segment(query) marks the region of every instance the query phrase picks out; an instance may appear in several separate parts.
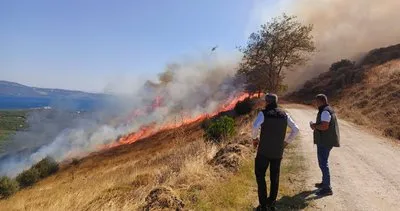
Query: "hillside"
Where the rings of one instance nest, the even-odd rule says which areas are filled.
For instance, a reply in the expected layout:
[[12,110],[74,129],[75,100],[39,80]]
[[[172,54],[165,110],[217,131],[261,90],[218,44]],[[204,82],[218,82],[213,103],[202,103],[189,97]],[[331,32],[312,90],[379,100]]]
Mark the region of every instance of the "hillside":
[[101,94],[88,93],[80,91],[75,91],[59,89],[53,89],[32,87],[23,85],[18,83],[6,81],[0,81],[0,109],[25,109],[43,107],[47,106],[51,106],[54,102],[58,102],[58,104],[65,104],[66,100],[67,102],[74,101],[78,105],[77,107],[85,109],[92,107],[95,103],[104,99],[107,95]]
[[68,97],[73,98],[88,97],[86,98],[93,97],[98,97],[102,95],[100,94],[96,94],[79,91],[66,90],[62,89],[39,88],[35,87],[26,86],[18,83],[6,81],[0,81],[0,96],[4,96],[27,97]]
[[370,52],[358,63],[352,62],[348,60],[342,60],[332,65],[329,71],[323,73],[317,77],[306,82],[303,88],[291,94],[288,98],[300,102],[309,103],[317,93],[325,93],[336,108],[341,117],[349,119],[358,124],[377,130],[384,135],[400,140],[400,108],[397,106],[400,105],[400,44],[385,48],[375,49]]
[[[61,165],[61,170],[54,175],[47,178],[28,188],[21,190],[9,198],[0,200],[0,210],[159,210],[163,208],[169,210],[250,210],[257,205],[256,185],[253,168],[254,164],[253,160],[254,152],[249,135],[251,122],[255,118],[254,114],[236,118],[235,122],[237,135],[219,145],[206,142],[203,137],[204,132],[201,123],[197,122],[175,129],[161,132],[132,144],[123,145],[110,149],[97,152],[79,160],[67,161]],[[280,192],[283,196],[278,205],[283,208],[304,208],[308,203],[298,199],[297,192],[302,190],[304,179],[296,173],[303,167],[295,144],[286,149],[286,157],[283,162]]]

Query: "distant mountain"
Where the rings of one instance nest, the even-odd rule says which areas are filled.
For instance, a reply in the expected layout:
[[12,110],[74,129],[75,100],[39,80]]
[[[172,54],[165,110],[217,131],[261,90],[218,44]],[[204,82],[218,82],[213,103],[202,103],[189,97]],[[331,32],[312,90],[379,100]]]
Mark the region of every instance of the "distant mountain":
[[4,96],[25,97],[57,97],[80,98],[85,97],[89,98],[96,97],[94,98],[100,97],[105,95],[102,94],[98,94],[90,93],[79,91],[75,91],[59,89],[41,88],[26,86],[18,83],[6,81],[1,81],[0,79],[0,96]]
[[43,107],[59,105],[64,105],[68,104],[68,106],[74,105],[72,107],[80,109],[89,109],[93,107],[97,103],[105,99],[108,96],[104,94],[86,93],[88,92],[66,90],[60,89],[41,88],[26,86],[18,83],[0,80],[0,109],[22,109]]

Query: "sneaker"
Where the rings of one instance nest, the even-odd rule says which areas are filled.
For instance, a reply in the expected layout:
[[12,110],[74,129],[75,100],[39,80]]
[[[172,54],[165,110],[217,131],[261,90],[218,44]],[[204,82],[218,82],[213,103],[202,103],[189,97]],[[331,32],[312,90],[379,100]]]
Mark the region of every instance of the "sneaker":
[[316,183],[315,186],[317,188],[322,188],[323,187],[323,183],[322,182],[320,183]]
[[322,189],[321,189],[318,191],[316,193],[317,196],[326,196],[333,195],[332,189],[328,188],[324,188]]

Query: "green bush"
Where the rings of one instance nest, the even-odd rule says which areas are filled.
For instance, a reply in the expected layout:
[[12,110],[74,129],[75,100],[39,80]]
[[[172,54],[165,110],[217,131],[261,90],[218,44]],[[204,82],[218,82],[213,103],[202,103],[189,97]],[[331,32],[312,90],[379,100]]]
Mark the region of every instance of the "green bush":
[[240,101],[235,105],[234,110],[238,115],[243,115],[247,114],[251,112],[254,104],[253,103],[251,99],[247,98],[245,100],[241,101]]
[[13,194],[18,191],[19,187],[17,181],[11,179],[8,177],[4,176],[0,178],[0,198],[8,197],[9,196]]
[[40,175],[39,171],[35,168],[31,168],[27,170],[26,170],[21,173],[16,177],[16,181],[18,182],[21,187],[27,187],[32,185],[38,181],[40,177]]
[[40,178],[44,178],[53,174],[58,171],[59,167],[58,163],[52,158],[50,157],[46,157],[32,167],[38,170]]
[[235,127],[234,123],[235,123],[233,118],[226,116],[224,116],[210,123],[205,132],[206,132],[206,138],[217,143],[219,143],[223,138],[227,138],[233,136],[235,133]]

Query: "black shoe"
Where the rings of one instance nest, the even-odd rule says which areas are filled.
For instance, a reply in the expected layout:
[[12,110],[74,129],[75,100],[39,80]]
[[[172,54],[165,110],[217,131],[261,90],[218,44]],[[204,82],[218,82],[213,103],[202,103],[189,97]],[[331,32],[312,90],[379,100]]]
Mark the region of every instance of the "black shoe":
[[267,211],[268,210],[266,206],[263,206],[259,205],[256,209],[256,211]]
[[275,211],[276,209],[276,201],[268,201],[267,208],[270,210]]
[[324,188],[322,189],[321,189],[318,191],[316,193],[317,196],[326,196],[333,195],[332,189],[328,188]]
[[317,188],[322,188],[323,187],[323,183],[322,182],[320,183],[316,183],[315,186]]
[[271,206],[270,207],[269,205],[268,210],[273,211],[277,210],[276,209],[275,205]]

